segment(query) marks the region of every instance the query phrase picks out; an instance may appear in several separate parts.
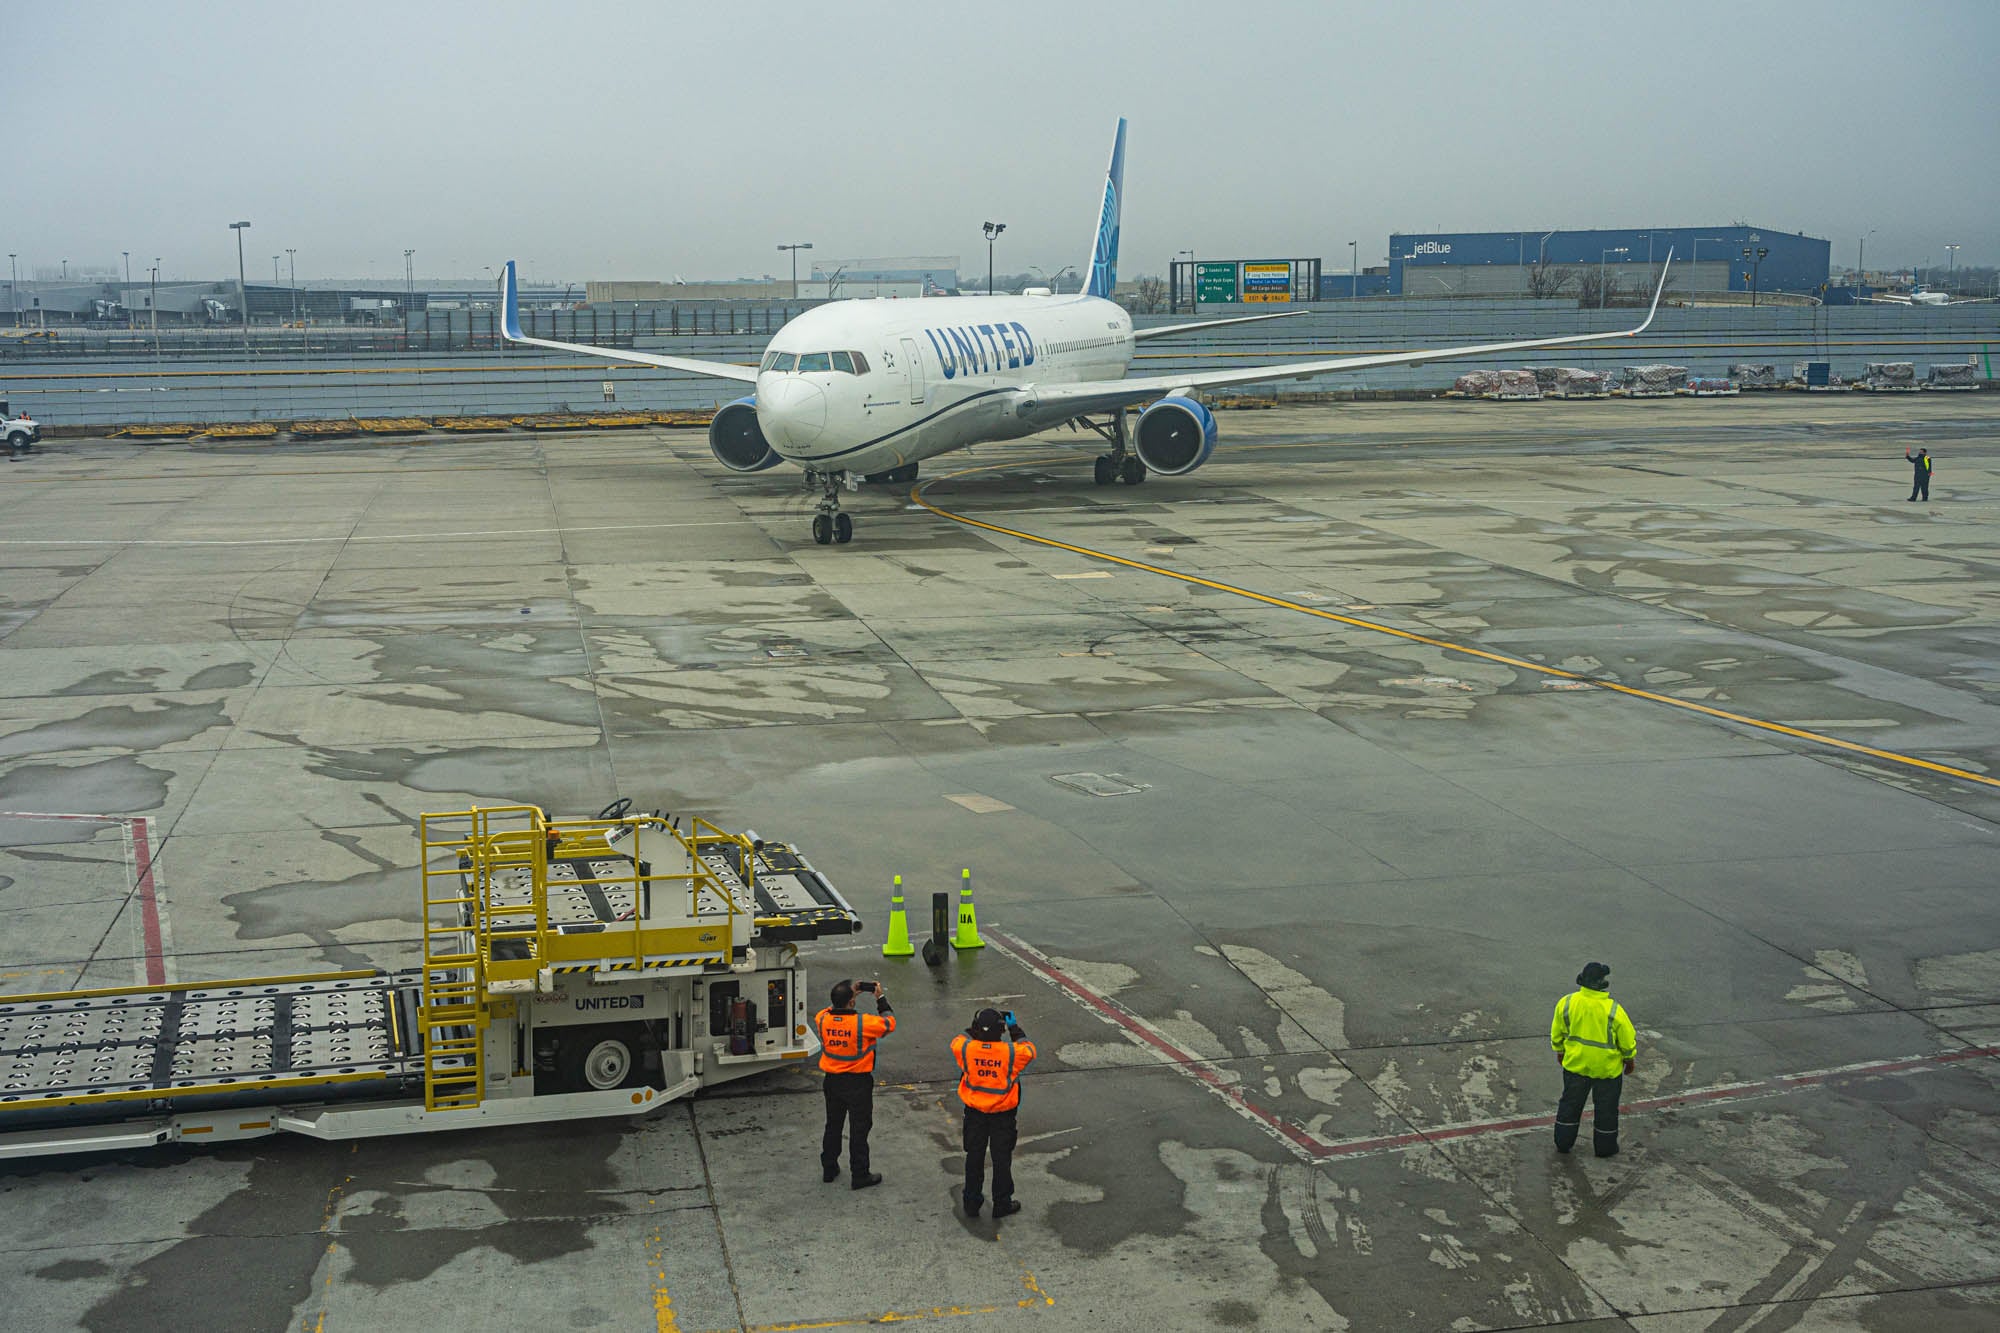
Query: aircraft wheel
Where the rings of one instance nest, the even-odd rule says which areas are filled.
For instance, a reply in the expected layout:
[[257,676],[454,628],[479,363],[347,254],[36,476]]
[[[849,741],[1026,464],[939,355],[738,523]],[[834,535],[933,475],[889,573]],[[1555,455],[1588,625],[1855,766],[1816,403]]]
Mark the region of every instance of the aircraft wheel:
[[822,545],[830,544],[832,540],[833,526],[830,516],[823,514],[817,514],[812,520],[812,532],[815,543]]
[[853,533],[853,523],[851,518],[846,512],[835,514],[833,521],[833,541],[837,544],[846,544],[852,541]]
[[1094,483],[1100,486],[1110,484],[1114,478],[1114,471],[1113,462],[1109,457],[1099,456],[1094,461]]
[[1119,472],[1119,479],[1127,485],[1136,485],[1144,482],[1147,477],[1147,468],[1143,461],[1135,455],[1128,455],[1122,462]]

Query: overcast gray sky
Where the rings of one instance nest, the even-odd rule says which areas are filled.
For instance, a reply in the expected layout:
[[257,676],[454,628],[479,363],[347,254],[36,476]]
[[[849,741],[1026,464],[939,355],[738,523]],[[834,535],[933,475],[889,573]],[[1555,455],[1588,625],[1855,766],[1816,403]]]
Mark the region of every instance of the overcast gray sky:
[[252,280],[293,246],[300,276],[401,278],[406,247],[422,277],[473,277],[514,256],[537,281],[788,274],[777,242],[813,241],[814,257],[958,253],[966,275],[985,270],[983,220],[1006,221],[1001,271],[1083,261],[1115,117],[1130,118],[1121,272],[1160,272],[1179,248],[1219,257],[1320,257],[1339,270],[1355,238],[1364,264],[1382,259],[1390,231],[1748,223],[1831,238],[1836,264],[1851,263],[1866,232],[1870,264],[1943,262],[1950,241],[1961,265],[2000,262],[2000,183],[1991,145],[2000,121],[2000,5],[1995,0],[1475,4],[1438,0],[1392,6],[1153,0],[1148,3],[842,4],[233,4],[6,4],[0,38],[7,57],[5,250],[20,252],[23,278],[41,266],[163,262],[169,276],[219,276],[235,266],[230,220],[245,219]]

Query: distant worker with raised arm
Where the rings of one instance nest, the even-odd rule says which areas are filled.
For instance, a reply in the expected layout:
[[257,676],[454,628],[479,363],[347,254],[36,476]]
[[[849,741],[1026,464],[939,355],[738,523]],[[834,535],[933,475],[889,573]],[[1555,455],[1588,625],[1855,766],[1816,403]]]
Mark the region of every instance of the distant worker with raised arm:
[[1012,1013],[985,1008],[976,1013],[968,1030],[952,1039],[951,1050],[961,1072],[958,1093],[963,1105],[963,1140],[966,1156],[962,1201],[967,1216],[976,1216],[983,1202],[986,1158],[990,1147],[993,1164],[993,1216],[996,1220],[1019,1212],[1022,1206],[1015,1200],[1010,1158],[1018,1138],[1017,1113],[1020,1097],[1020,1076],[1038,1054]]
[[[843,1121],[848,1131],[851,1187],[858,1190],[881,1183],[882,1175],[870,1171],[868,1138],[872,1123],[872,1098],[877,1041],[895,1030],[896,1021],[879,981],[841,980],[831,987],[830,1006],[814,1015],[814,1026],[822,1046],[821,1065],[826,1116],[821,1155],[824,1182],[832,1182],[839,1176]],[[853,1008],[856,991],[873,993],[877,1014],[860,1014]]]
[[1636,1056],[1636,1033],[1628,1014],[1608,995],[1609,966],[1590,961],[1575,978],[1579,989],[1558,1001],[1552,1020],[1551,1043],[1563,1073],[1563,1089],[1553,1125],[1556,1151],[1568,1154],[1578,1135],[1585,1101],[1594,1101],[1593,1144],[1596,1157],[1610,1157],[1618,1153],[1618,1117],[1623,1075],[1633,1070]]
[[1927,502],[1933,465],[1927,449],[1919,447],[1913,455],[1906,446],[1905,459],[1913,466],[1913,480],[1912,491],[1907,500],[1914,502],[1920,497]]

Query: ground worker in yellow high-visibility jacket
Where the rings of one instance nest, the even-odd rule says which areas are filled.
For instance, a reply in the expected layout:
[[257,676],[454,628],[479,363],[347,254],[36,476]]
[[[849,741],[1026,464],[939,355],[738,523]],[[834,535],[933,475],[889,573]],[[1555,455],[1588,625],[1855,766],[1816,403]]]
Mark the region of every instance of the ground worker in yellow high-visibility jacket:
[[1590,961],[1575,978],[1579,989],[1558,1001],[1552,1020],[1551,1043],[1563,1072],[1563,1090],[1553,1125],[1557,1152],[1568,1154],[1579,1132],[1582,1111],[1587,1100],[1594,1102],[1593,1145],[1597,1157],[1608,1157],[1618,1153],[1618,1114],[1623,1075],[1633,1071],[1636,1053],[1636,1034],[1628,1013],[1608,995],[1609,966]]
[[964,1186],[961,1198],[967,1216],[976,1216],[984,1200],[983,1189],[988,1148],[993,1160],[993,1215],[996,1220],[1020,1211],[1021,1206],[1015,1198],[1010,1159],[1018,1137],[1017,1114],[1020,1098],[1020,1077],[1038,1053],[1013,1015],[985,1007],[976,1013],[968,1030],[952,1039],[951,1051],[962,1076],[957,1090],[963,1106],[963,1144],[966,1154]]

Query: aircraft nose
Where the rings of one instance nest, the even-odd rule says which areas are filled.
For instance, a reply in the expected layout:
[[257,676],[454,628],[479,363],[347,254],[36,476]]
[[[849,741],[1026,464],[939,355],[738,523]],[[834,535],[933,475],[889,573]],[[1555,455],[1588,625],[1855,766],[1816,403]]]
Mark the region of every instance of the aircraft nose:
[[816,440],[824,429],[826,417],[826,401],[821,386],[802,378],[787,376],[775,380],[768,390],[760,390],[757,403],[758,418],[766,436],[774,445],[795,449],[807,447]]

